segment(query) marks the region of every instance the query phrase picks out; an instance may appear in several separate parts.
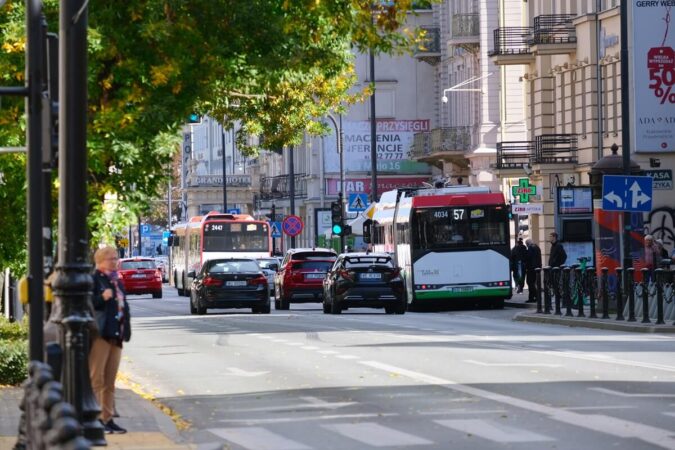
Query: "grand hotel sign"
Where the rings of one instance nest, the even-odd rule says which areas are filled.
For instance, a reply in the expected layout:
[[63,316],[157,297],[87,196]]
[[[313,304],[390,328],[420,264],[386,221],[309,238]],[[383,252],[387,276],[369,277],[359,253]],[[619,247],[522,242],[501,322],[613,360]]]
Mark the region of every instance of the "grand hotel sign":
[[[194,176],[191,180],[190,186],[197,187],[223,186],[223,179],[222,175],[201,175],[197,176]],[[227,175],[226,181],[228,187],[251,187],[251,175]]]

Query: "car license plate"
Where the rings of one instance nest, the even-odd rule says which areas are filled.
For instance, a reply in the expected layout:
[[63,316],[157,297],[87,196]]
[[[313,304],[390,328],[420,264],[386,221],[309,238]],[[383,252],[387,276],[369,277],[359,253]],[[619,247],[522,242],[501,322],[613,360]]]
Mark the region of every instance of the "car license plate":
[[243,280],[241,281],[226,281],[226,286],[235,287],[247,286],[247,281]]
[[305,274],[305,276],[306,279],[323,279],[325,276],[325,274],[323,273],[309,273]]
[[379,280],[382,278],[382,274],[380,273],[362,273],[360,276],[361,279],[368,280]]
[[141,279],[145,278],[145,275],[143,274],[134,274],[130,277],[136,279]]

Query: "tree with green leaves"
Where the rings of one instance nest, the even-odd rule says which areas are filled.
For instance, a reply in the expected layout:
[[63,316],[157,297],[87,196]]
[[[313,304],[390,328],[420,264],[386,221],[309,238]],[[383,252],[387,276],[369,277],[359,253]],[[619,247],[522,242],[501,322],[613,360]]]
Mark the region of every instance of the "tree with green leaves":
[[[358,100],[363,93],[351,93],[355,82],[352,49],[399,53],[415,46],[421,36],[403,26],[407,15],[414,9],[412,0],[381,2],[358,0],[130,0],[125,2],[89,1],[89,96],[88,137],[90,220],[93,244],[109,241],[139,214],[147,212],[149,203],[165,186],[172,158],[178,147],[178,132],[191,112],[207,113],[222,120],[225,126],[240,120],[245,134],[261,136],[266,148],[276,149],[299,142],[304,132],[315,134],[327,131],[316,119],[329,111]],[[21,85],[24,81],[25,20],[23,0],[8,0],[0,9],[0,84]],[[21,145],[26,131],[22,99],[3,99],[0,109],[0,145]],[[0,212],[24,203],[24,170],[6,171],[5,181],[18,189],[0,198],[0,203],[11,197],[14,204],[0,204]],[[44,9],[51,32],[58,30],[58,0],[44,0]],[[19,251],[0,252],[0,266],[23,257]],[[0,169],[21,160],[1,154]],[[255,153],[258,148],[244,147],[248,153]],[[25,220],[21,214],[14,214],[21,224]]]

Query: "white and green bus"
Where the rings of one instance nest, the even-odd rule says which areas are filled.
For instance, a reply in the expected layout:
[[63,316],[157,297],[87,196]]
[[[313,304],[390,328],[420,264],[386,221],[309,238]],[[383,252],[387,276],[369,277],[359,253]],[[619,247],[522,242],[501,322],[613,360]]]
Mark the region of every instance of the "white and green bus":
[[371,225],[365,227],[364,236],[371,238],[374,251],[388,252],[393,255],[405,278],[408,302],[412,306],[422,306],[426,304],[451,304],[459,300],[472,300],[503,308],[504,300],[511,297],[509,214],[509,208],[502,193],[491,193],[487,188],[460,186],[438,188],[400,189],[383,193],[375,208]]

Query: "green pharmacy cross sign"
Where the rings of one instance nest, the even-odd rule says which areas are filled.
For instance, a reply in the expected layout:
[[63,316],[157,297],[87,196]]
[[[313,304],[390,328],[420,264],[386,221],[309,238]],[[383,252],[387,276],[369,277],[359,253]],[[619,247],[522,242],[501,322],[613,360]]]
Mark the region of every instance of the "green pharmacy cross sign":
[[530,200],[530,196],[536,195],[536,186],[530,184],[529,179],[525,178],[521,178],[519,181],[518,186],[512,186],[512,195],[519,198],[520,203],[528,203]]

